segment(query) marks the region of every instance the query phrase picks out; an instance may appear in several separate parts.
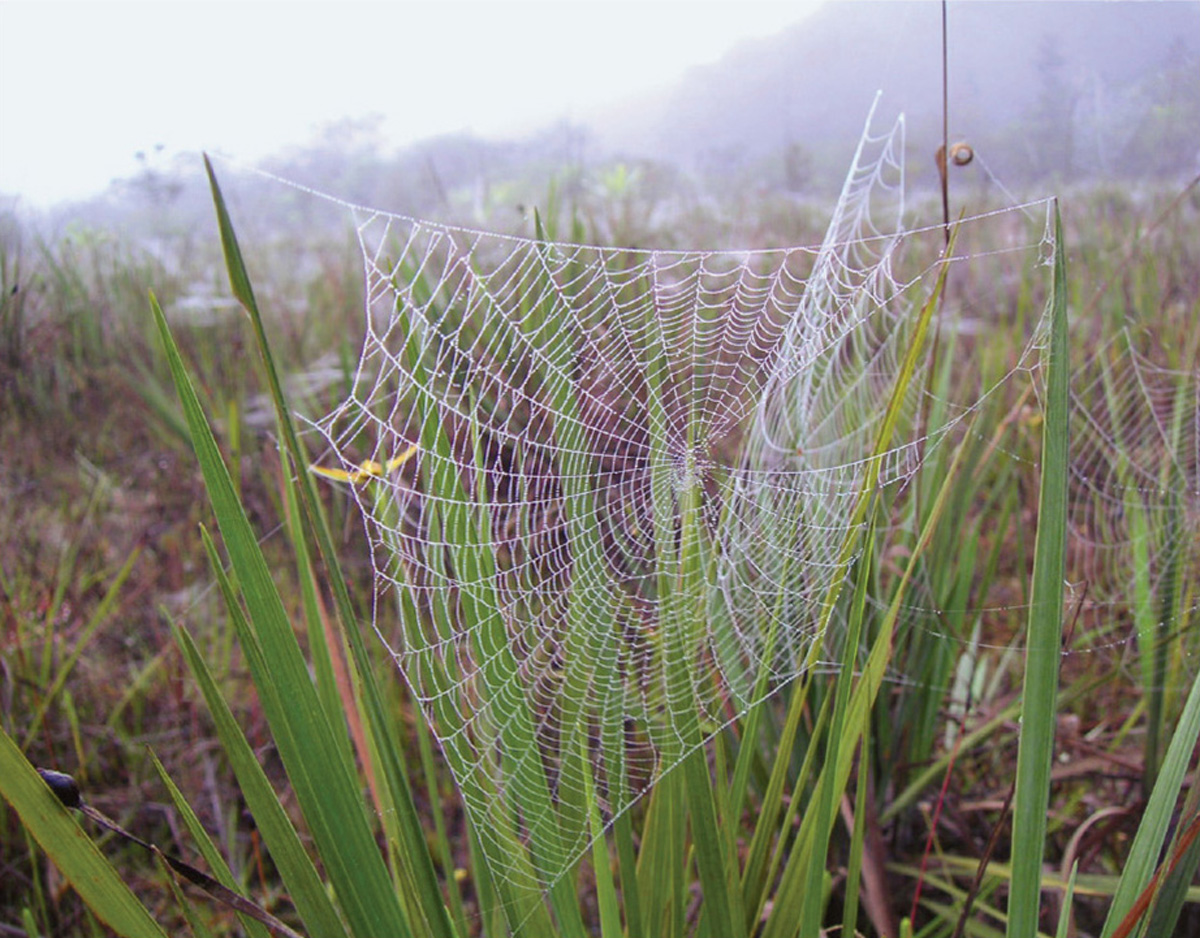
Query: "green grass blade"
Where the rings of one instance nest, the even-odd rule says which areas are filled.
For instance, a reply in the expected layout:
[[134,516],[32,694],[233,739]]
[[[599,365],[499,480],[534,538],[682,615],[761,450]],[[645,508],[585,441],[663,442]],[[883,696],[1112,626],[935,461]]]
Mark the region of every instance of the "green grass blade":
[[[796,775],[789,808],[781,824],[780,815],[784,810],[783,795],[791,759],[790,754],[794,746],[803,707],[789,706],[787,723],[779,745],[744,869],[743,888],[748,912],[747,929],[751,929],[761,918],[770,896],[770,890],[782,861],[787,844],[786,838],[778,836],[781,831],[787,831],[798,814],[803,791],[819,773],[815,767],[820,748],[812,744],[806,748],[802,764]],[[813,720],[809,738],[818,739],[824,734],[832,707],[833,696],[825,695]],[[803,680],[793,687],[792,693],[807,696],[809,684]],[[769,851],[773,842],[775,846],[773,853]],[[796,917],[800,913],[797,900]]]
[[[285,483],[283,487],[285,528],[294,554],[300,597],[308,633],[308,646],[317,688],[327,712],[336,713],[356,706],[356,701],[343,699],[339,679],[346,674],[344,668],[339,672],[334,662],[344,665],[344,653],[340,647],[330,647],[337,642],[337,635],[330,635],[326,627],[326,616],[320,597],[320,585],[312,561],[302,521],[302,514],[295,485]],[[346,748],[345,758],[351,759],[351,736],[360,749],[366,747],[352,727],[350,735],[335,734],[338,742]],[[351,697],[352,693],[347,689],[346,697]],[[355,714],[347,713],[348,720]]]
[[[161,781],[167,789],[171,801],[208,866],[214,879],[233,892],[241,895],[241,890],[224,858],[210,838],[190,804],[175,784],[156,755],[150,752],[153,765]],[[239,913],[241,924],[251,938],[268,938],[270,933],[261,922]]]
[[1059,920],[1055,938],[1066,938],[1070,935],[1072,918],[1071,914],[1075,891],[1075,887],[1078,868],[1078,860],[1072,864],[1066,888],[1063,894]]
[[870,722],[864,726],[863,736],[859,746],[859,759],[854,807],[854,824],[847,863],[847,877],[842,928],[842,935],[854,935],[857,931],[857,918],[859,909],[862,862],[867,821],[867,799],[869,790],[868,781],[870,769],[866,756],[870,750]]
[[[456,860],[445,821],[445,812],[443,804],[441,779],[435,762],[431,731],[420,713],[416,713],[413,720],[426,793],[430,801],[435,827],[434,836],[437,854],[441,861],[446,878],[449,897],[449,909],[456,929],[462,936],[469,933],[460,884],[456,876]],[[406,706],[413,707],[411,697],[403,699]]]
[[1176,924],[1188,897],[1188,887],[1194,880],[1200,864],[1200,838],[1193,838],[1177,856],[1173,865],[1160,887],[1146,930],[1146,935],[1175,935]]
[[1161,766],[1156,784],[1147,803],[1115,893],[1101,938],[1108,938],[1133,906],[1138,897],[1151,881],[1170,827],[1179,793],[1200,732],[1200,676],[1193,683],[1184,708]]
[[[836,815],[835,805],[842,792],[842,783],[830,769],[839,763],[843,736],[855,741],[867,738],[870,709],[865,709],[862,723],[847,726],[847,716],[866,606],[867,584],[871,580],[877,501],[868,516],[868,528],[863,537],[864,551],[857,564],[858,568],[840,671],[837,675],[833,716],[826,739],[825,766],[816,807],[817,818],[813,843],[815,847],[810,852],[800,927],[800,935],[819,935],[824,904],[820,899],[827,855]],[[847,749],[855,748],[852,741]]]
[[1053,281],[1049,312],[1050,326],[1047,385],[1037,529],[1013,815],[1013,875],[1008,912],[1007,935],[1011,938],[1028,938],[1037,932],[1056,715],[1056,703],[1061,652],[1069,447],[1069,377],[1065,248],[1061,219],[1056,207]]
[[641,897],[637,874],[637,862],[635,857],[633,827],[629,811],[624,811],[613,823],[613,831],[617,852],[617,858],[621,889],[621,897],[624,909],[627,938],[642,938],[644,921],[641,910]]
[[[189,633],[181,627],[172,625],[173,634],[205,699],[224,752],[234,771],[249,810],[295,906],[312,938],[334,938],[345,935],[345,929],[314,866],[256,757],[219,690],[204,660]],[[221,589],[231,598],[230,587],[218,564]],[[228,607],[241,616],[240,607],[234,602]]]
[[686,910],[686,884],[687,856],[685,799],[681,774],[673,771],[660,779],[652,790],[643,825],[637,870],[638,888],[643,918],[640,931],[646,935],[673,938],[683,935]]
[[332,723],[321,705],[283,603],[238,497],[161,308],[152,296],[151,305],[191,433],[194,446],[230,560],[246,602],[255,640],[242,643],[282,758],[353,933],[362,937],[383,932],[401,937],[410,933],[366,816],[357,777],[344,758],[345,749],[334,740]]
[[[836,764],[826,762],[820,773],[836,772],[834,791],[844,791],[852,765],[853,747],[858,740],[857,731],[865,729],[892,655],[895,627],[904,606],[908,586],[945,513],[964,452],[959,446],[946,473],[941,489],[927,513],[924,525],[878,630],[859,680],[853,690],[845,723],[856,735],[842,741],[847,748],[841,751]],[[812,852],[811,847],[816,817],[815,812],[806,812],[777,887],[774,907],[763,932],[765,938],[779,938],[795,934],[800,918],[804,884]],[[799,799],[793,794],[792,807],[784,827],[788,828],[799,811]],[[789,707],[789,714],[802,706],[794,701]],[[774,862],[766,881],[775,880]],[[830,697],[826,696],[822,712],[829,710]],[[825,784],[819,776],[818,786]]]
[[[1171,487],[1165,521],[1166,555],[1163,573],[1159,585],[1157,622],[1161,624],[1152,646],[1153,664],[1150,670],[1151,682],[1145,689],[1150,695],[1147,710],[1147,734],[1144,771],[1146,789],[1151,789],[1156,779],[1162,740],[1167,731],[1164,705],[1166,693],[1168,654],[1172,640],[1166,624],[1174,620],[1178,606],[1177,592],[1180,587],[1182,555],[1186,536],[1181,529],[1188,525],[1178,498],[1177,489]],[[1149,648],[1142,654],[1150,654]]]
[[26,759],[10,736],[0,728],[0,794],[12,805],[27,830],[92,911],[119,935],[139,938],[166,935],[129,889],[112,866]]
[[585,802],[587,806],[592,842],[592,857],[596,888],[596,895],[600,916],[602,938],[621,938],[620,913],[610,859],[598,806],[595,801],[591,768],[585,761],[582,766]]
[[[704,914],[715,934],[735,938],[744,934],[744,913],[741,908],[740,891],[730,877],[733,860],[722,848],[722,839],[718,831],[716,807],[713,796],[713,784],[704,747],[697,747],[685,758],[683,767],[692,833],[704,897]],[[715,784],[725,784],[722,779]]]
[[334,595],[342,628],[357,672],[365,712],[382,775],[390,790],[390,799],[397,812],[396,825],[401,834],[400,854],[406,861],[399,872],[412,880],[410,889],[422,902],[422,920],[433,938],[449,938],[456,935],[444,903],[420,818],[391,731],[392,725],[373,676],[373,670],[362,636],[355,626],[357,616],[333,546],[333,540],[324,521],[310,474],[304,470],[306,459],[287,408],[277,370],[229,214],[210,162],[205,162],[232,289],[245,308],[253,326],[284,449],[292,467],[296,467],[295,482]]

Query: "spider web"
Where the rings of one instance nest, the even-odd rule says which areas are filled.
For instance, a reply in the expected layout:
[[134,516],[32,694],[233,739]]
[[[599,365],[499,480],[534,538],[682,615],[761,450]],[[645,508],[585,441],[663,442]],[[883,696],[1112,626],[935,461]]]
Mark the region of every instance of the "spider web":
[[[1174,329],[1168,321],[1152,331],[1132,316],[1082,362],[1072,381],[1071,548],[1071,587],[1076,604],[1100,625],[1094,632],[1117,647],[1129,637],[1131,623],[1142,655],[1143,687],[1162,687],[1166,677],[1154,662],[1178,629],[1195,624],[1200,601],[1200,421],[1200,371],[1195,366],[1198,357],[1192,327],[1195,310]],[[1175,349],[1163,345],[1160,335],[1176,335],[1181,341]]]
[[[858,502],[868,485],[885,495],[882,542],[914,533],[916,513],[905,509],[934,453],[973,438],[1036,485],[1036,455],[1007,450],[980,421],[994,399],[1022,400],[1037,417],[1046,322],[1010,323],[1013,311],[987,303],[1016,281],[1046,296],[1053,246],[1050,199],[960,220],[953,255],[945,256],[942,226],[905,229],[903,118],[882,135],[865,129],[823,241],[819,246],[733,252],[638,250],[510,237],[353,206],[365,268],[367,328],[351,396],[315,425],[343,466],[363,517],[376,581],[373,622],[442,747],[492,872],[520,888],[547,890],[591,844],[588,806],[596,803],[606,824],[628,809],[695,746],[806,671],[832,661],[840,641],[836,588],[857,556]],[[1113,643],[1147,642],[1195,613],[1195,598],[1148,619],[1145,599],[1194,576],[1197,511],[1197,375],[1150,364],[1125,328],[1074,374],[1070,584],[1093,616],[1110,615]],[[965,361],[935,386],[927,356],[899,399],[897,428],[882,452],[876,445],[921,311],[943,266],[950,265],[940,339],[965,354],[973,329],[1007,324],[1028,335],[998,367]],[[916,584],[906,618],[912,628],[929,628],[946,610]],[[970,613],[977,618],[1012,601],[985,595]]]

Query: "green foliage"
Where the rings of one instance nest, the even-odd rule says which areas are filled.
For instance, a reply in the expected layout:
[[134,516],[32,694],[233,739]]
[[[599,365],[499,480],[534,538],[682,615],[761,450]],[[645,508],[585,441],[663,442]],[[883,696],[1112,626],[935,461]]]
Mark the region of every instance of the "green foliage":
[[[922,880],[917,934],[955,933],[1032,935],[1037,927],[1066,933],[1071,917],[1111,905],[1104,934],[1112,936],[1151,889],[1143,920],[1165,930],[1179,913],[1196,860],[1194,842],[1182,842],[1196,806],[1188,803],[1174,835],[1171,826],[1200,726],[1200,690],[1179,665],[1194,643],[1186,627],[1196,597],[1189,557],[1180,555],[1173,575],[1142,583],[1132,628],[1148,638],[1165,617],[1180,626],[1133,677],[1161,698],[1145,711],[1159,735],[1153,789],[1130,847],[1055,876],[1042,864],[1063,857],[1070,831],[1063,820],[1082,805],[1087,779],[1050,784],[1060,720],[1125,687],[1120,667],[1058,678],[1063,636],[1061,535],[1066,525],[1065,349],[1070,283],[1062,263],[1070,236],[1057,231],[1045,418],[1030,413],[1028,400],[989,401],[962,437],[933,454],[906,524],[890,543],[868,528],[846,583],[829,606],[851,628],[834,674],[807,672],[782,697],[757,706],[702,748],[694,726],[691,755],[634,809],[605,825],[593,790],[566,806],[536,787],[522,811],[547,812],[595,837],[590,851],[543,902],[490,871],[420,714],[397,688],[392,664],[359,634],[367,587],[353,579],[354,550],[334,540],[345,505],[315,490],[286,398],[286,386],[222,197],[213,183],[226,263],[261,370],[229,391],[219,384],[229,364],[151,303],[162,352],[145,372],[183,400],[182,413],[160,399],[157,414],[175,413],[176,429],[158,434],[194,445],[220,540],[198,535],[193,559],[206,557],[225,608],[171,619],[176,651],[164,643],[122,691],[118,724],[186,679],[171,661],[184,661],[207,714],[199,731],[217,742],[236,784],[225,795],[244,799],[270,860],[267,883],[253,881],[232,833],[202,846],[227,852],[223,881],[249,897],[280,888],[292,904],[277,913],[312,935],[586,935],[812,935],[835,922],[879,933],[885,926],[869,875],[874,866],[908,888]],[[27,573],[0,568],[21,652],[4,660],[23,663],[18,737],[37,762],[89,744],[38,750],[41,736],[82,737],[99,721],[83,706],[84,668],[138,574],[136,552],[94,568],[85,552],[66,552],[43,620],[28,614],[39,602]],[[0,743],[0,789],[28,832],[100,919],[122,935],[160,931],[145,909],[163,874],[143,874],[135,901],[113,868],[133,880],[131,858],[105,843],[108,861],[47,791],[8,735]],[[980,874],[979,848],[931,819],[927,805],[945,779],[958,794],[1007,787],[1019,739],[1011,867],[999,852]],[[266,390],[282,464],[242,478],[237,426],[250,388]],[[1162,252],[1138,286],[1165,317],[1178,316],[1165,283],[1195,263],[1187,244]],[[1012,585],[1014,609],[1030,601],[1028,655],[1021,650],[1014,621],[982,621],[971,613],[995,584]],[[991,458],[1001,450],[1040,460],[1037,545],[1020,545],[1033,496],[1012,485],[1013,461]],[[920,872],[922,836],[885,857],[871,844],[870,824],[886,824],[903,834],[923,821],[933,827],[939,849]],[[38,631],[58,620],[70,584],[81,578],[103,585],[69,638]],[[698,522],[682,535],[660,530],[660,550],[678,555],[680,577],[695,576],[707,548]],[[487,562],[492,532],[448,515],[461,534],[458,561]],[[28,930],[49,931],[48,888],[39,884],[19,913]],[[201,791],[182,759],[165,760],[185,800]],[[917,596],[947,614],[917,628],[905,612]],[[1004,371],[1011,348],[978,349],[982,370]],[[272,510],[286,522],[286,537],[262,544],[258,534]],[[449,446],[431,414],[421,421],[425,448]],[[864,520],[888,508],[869,484],[860,495]],[[1129,523],[1151,527],[1185,522],[1132,509]],[[1013,302],[1029,317],[1042,297],[1028,284]],[[917,335],[903,380],[912,381],[925,343]],[[964,377],[938,362],[933,389]],[[980,808],[977,823],[1004,824],[996,808]],[[180,811],[194,833],[215,819]],[[1086,624],[1069,641],[1103,645]],[[688,686],[683,655],[674,663],[682,699]],[[1155,880],[1164,848],[1179,865]],[[1098,245],[1080,240],[1085,263],[1104,255]],[[670,612],[681,624],[704,612],[680,606]],[[139,722],[131,722],[124,753],[135,753]],[[948,341],[941,353],[949,359],[968,351]],[[513,853],[529,851],[510,824]],[[516,713],[510,732],[529,732]],[[923,309],[931,322],[937,293]],[[441,477],[431,487],[461,484]]]
[[16,810],[25,828],[52,859],[58,869],[80,894],[99,918],[122,936],[141,936],[165,934],[145,908],[130,891],[116,871],[26,759],[10,736],[0,730],[0,793]]
[[1046,413],[1043,423],[1043,453],[1039,491],[1039,504],[1021,717],[1021,728],[1015,785],[1013,837],[1013,876],[1007,934],[1013,938],[1035,933],[1041,905],[1040,895],[1051,769],[1053,759],[1062,632],[1069,460],[1069,369],[1065,257],[1061,219],[1055,210],[1055,261],[1049,315],[1049,342]]

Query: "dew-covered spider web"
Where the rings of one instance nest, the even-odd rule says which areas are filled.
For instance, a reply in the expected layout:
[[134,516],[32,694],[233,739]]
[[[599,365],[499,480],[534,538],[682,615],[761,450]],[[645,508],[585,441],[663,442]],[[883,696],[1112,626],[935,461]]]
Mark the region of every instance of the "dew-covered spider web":
[[[1161,319],[1150,329],[1132,313],[1089,355],[1081,356],[1072,378],[1072,435],[1069,591],[1079,610],[1092,622],[1099,644],[1120,647],[1135,633],[1142,657],[1130,666],[1142,670],[1142,686],[1161,688],[1167,679],[1165,647],[1200,623],[1200,374],[1197,331],[1200,309],[1176,306],[1158,311]],[[1190,682],[1190,666],[1179,680]]]
[[[858,556],[865,496],[880,493],[876,537],[912,535],[953,449],[971,444],[974,460],[1005,459],[1024,485],[1036,485],[1045,321],[1021,321],[1004,298],[1024,292],[1041,309],[1051,277],[1053,203],[1047,199],[961,219],[948,257],[942,225],[906,227],[903,120],[881,135],[865,130],[823,240],[818,246],[744,251],[627,249],[504,236],[353,206],[366,276],[366,333],[351,395],[316,425],[341,466],[363,515],[376,582],[373,624],[428,721],[459,787],[489,868],[517,888],[548,889],[591,844],[590,806],[609,824],[714,733],[806,672],[833,661],[839,640],[839,586]],[[1178,626],[1195,615],[1195,591],[1163,621],[1130,622],[1131,587],[1156,593],[1165,577],[1194,575],[1197,510],[1197,375],[1151,363],[1125,329],[1074,375],[1071,600],[1112,619],[1113,642]],[[910,625],[936,633],[947,602],[916,582],[907,601]],[[976,621],[989,606],[1019,608],[1024,596],[951,596]],[[901,371],[928,303],[937,314],[911,377]],[[1019,332],[1007,355],[989,355],[987,329]],[[935,354],[956,356],[954,367],[930,371]]]

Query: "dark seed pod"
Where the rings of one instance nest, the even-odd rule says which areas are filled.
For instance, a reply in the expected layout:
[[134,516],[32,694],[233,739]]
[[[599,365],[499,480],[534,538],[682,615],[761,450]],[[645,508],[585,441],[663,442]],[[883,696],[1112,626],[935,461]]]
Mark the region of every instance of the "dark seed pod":
[[77,784],[72,777],[64,773],[53,770],[38,768],[38,773],[58,798],[63,805],[69,808],[82,808],[82,798]]

